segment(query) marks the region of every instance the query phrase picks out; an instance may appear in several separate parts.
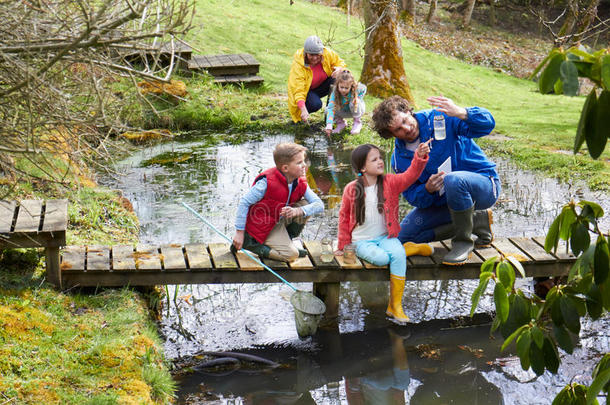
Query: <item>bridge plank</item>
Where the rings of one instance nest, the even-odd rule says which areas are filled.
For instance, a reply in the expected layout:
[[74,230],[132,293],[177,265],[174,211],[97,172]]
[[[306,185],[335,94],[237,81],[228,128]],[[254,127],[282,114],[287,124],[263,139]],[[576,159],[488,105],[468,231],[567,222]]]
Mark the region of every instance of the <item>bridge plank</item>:
[[431,257],[434,262],[438,265],[442,264],[442,261],[445,256],[448,252],[449,251],[445,245],[444,245],[439,241],[436,241],[428,243],[434,248],[434,251]]
[[110,270],[110,249],[108,246],[96,245],[87,246],[87,261],[86,263],[87,271],[103,271]]
[[290,263],[289,262],[289,267],[294,270],[309,270],[314,269],[314,267],[309,257],[305,256],[307,257],[301,257]]
[[490,247],[476,248],[475,249],[475,253],[482,258],[483,261],[487,260],[493,257],[499,256],[502,254],[492,246],[488,246]]
[[232,269],[238,269],[238,265],[233,255],[230,251],[230,245],[226,243],[212,243],[208,245],[211,257],[215,268]]
[[378,266],[371,263],[363,259],[361,259],[361,261],[365,269],[370,270],[376,270],[385,269],[389,269],[389,265],[383,266]]
[[65,231],[67,227],[68,217],[67,212],[68,200],[64,199],[59,199],[57,200],[47,200],[45,206],[45,213],[43,222],[42,231],[48,232]]
[[263,266],[258,263],[242,251],[238,251],[235,255],[238,263],[241,270],[248,271],[257,271],[264,270]]
[[163,268],[166,270],[172,270],[181,269],[183,270],[187,268],[185,259],[182,247],[178,246],[162,246],[160,249],[163,262]]
[[0,200],[0,233],[9,233],[12,227],[16,203],[15,201],[10,201]]
[[269,267],[275,270],[276,269],[288,269],[288,263],[283,261],[278,261],[270,259],[263,259],[263,263],[267,265]]
[[211,260],[206,247],[204,244],[186,244],[185,247],[186,256],[190,270],[212,270],[212,265]]
[[41,218],[42,216],[42,210],[43,200],[24,200],[20,202],[18,216],[15,225],[14,232],[38,232]]
[[363,265],[359,258],[355,256],[355,263],[346,263],[343,255],[339,256],[335,256],[335,259],[338,263],[342,270],[343,269],[363,269]]
[[551,262],[556,260],[555,257],[548,253],[543,248],[530,238],[522,237],[509,238],[510,242],[511,241],[524,251],[537,262]]
[[135,255],[136,261],[136,266],[138,270],[161,270],[161,262],[157,247],[152,245],[142,244],[138,244],[136,247],[136,251]]
[[319,268],[334,268],[339,267],[339,263],[335,260],[334,256],[332,261],[328,263],[321,260],[321,254],[322,250],[321,246],[322,246],[320,241],[314,241],[307,241],[303,242],[310,255],[314,265]]
[[516,258],[521,262],[528,262],[533,260],[527,255],[528,254],[514,245],[507,239],[497,239],[492,242],[493,246],[505,256],[512,256]]
[[86,250],[86,246],[67,246],[62,250],[60,267],[62,271],[73,270],[84,271],[85,267]]
[[[569,261],[573,261],[577,258],[573,254],[571,250],[566,250],[567,242],[561,239],[560,238],[558,245],[556,253],[551,250],[550,254],[558,258],[562,262]],[[544,249],[545,237],[534,237],[533,240],[537,243]]]
[[130,245],[116,245],[112,247],[112,267],[114,271],[136,271],[136,264],[134,252],[134,247]]

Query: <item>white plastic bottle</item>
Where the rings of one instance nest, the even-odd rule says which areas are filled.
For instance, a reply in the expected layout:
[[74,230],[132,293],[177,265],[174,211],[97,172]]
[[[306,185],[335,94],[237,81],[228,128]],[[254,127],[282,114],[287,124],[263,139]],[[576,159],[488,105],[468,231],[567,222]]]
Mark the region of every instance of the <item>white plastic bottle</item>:
[[446,139],[445,123],[445,119],[443,114],[439,112],[440,113],[435,113],[433,121],[434,135],[435,140],[442,140]]

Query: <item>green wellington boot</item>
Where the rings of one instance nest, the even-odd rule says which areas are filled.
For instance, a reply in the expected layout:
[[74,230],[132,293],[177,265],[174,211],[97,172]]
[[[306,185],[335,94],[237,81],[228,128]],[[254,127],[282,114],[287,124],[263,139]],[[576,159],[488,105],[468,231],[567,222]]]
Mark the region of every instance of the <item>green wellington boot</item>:
[[491,229],[491,224],[493,224],[493,218],[491,209],[484,210],[478,210],[474,212],[473,219],[473,232],[477,237],[474,243],[476,247],[489,247],[493,239],[493,233]]
[[434,241],[440,241],[453,238],[455,234],[455,232],[454,227],[452,223],[447,223],[449,224],[444,224],[434,228]]
[[463,265],[469,258],[474,248],[474,243],[472,238],[473,222],[474,205],[471,207],[462,211],[455,211],[449,208],[453,224],[455,228],[455,235],[452,239],[452,247],[443,260],[443,264],[452,265]]

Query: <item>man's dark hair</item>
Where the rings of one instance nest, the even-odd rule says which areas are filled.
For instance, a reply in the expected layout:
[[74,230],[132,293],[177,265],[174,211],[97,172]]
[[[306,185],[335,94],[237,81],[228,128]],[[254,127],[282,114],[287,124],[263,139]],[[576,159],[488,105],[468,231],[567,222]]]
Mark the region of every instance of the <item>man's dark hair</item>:
[[405,113],[412,112],[413,110],[408,101],[400,96],[395,95],[384,100],[374,109],[372,117],[373,123],[373,128],[383,139],[389,139],[393,137],[393,135],[388,128],[393,120],[395,112],[399,111]]

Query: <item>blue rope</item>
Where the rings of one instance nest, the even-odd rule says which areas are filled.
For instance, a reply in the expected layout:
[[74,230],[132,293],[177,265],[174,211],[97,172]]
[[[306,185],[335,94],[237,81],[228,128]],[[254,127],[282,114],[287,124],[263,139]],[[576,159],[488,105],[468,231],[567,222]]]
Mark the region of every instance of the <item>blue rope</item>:
[[[287,285],[295,291],[298,289],[278,274],[275,271],[248,252],[243,249],[239,250],[269,271]],[[232,244],[232,240],[219,230],[191,207],[185,203],[181,202],[184,207],[186,208],[217,233],[230,243]]]

